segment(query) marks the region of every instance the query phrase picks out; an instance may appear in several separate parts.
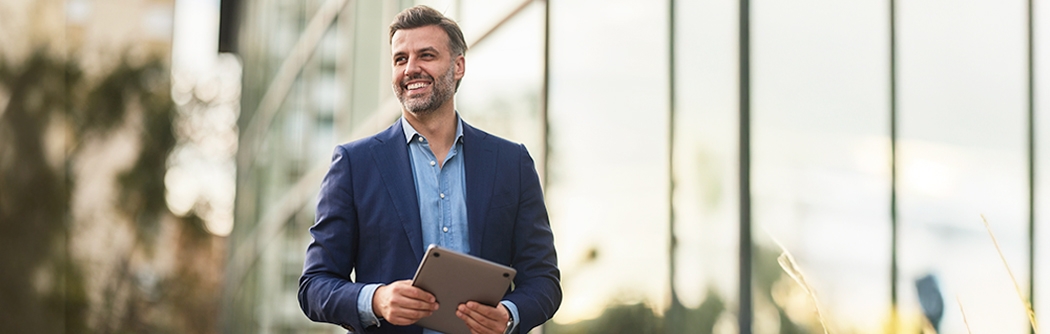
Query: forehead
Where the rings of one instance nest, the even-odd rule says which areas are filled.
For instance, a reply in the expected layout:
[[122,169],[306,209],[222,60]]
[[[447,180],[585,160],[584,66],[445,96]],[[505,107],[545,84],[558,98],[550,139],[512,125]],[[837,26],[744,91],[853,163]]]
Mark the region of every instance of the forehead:
[[392,37],[391,42],[391,52],[394,53],[415,51],[426,48],[433,48],[441,52],[448,52],[448,48],[449,38],[446,32],[440,27],[436,25],[431,25],[415,28],[397,30]]

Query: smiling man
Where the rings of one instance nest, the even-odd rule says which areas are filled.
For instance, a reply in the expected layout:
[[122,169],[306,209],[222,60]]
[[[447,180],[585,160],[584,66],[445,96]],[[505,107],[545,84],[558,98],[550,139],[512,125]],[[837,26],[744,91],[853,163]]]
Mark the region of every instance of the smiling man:
[[[560,305],[562,295],[552,234],[534,162],[524,146],[491,135],[464,123],[455,110],[454,97],[465,71],[465,40],[457,24],[432,8],[417,5],[398,14],[390,26],[392,87],[402,106],[402,117],[389,128],[373,136],[335,147],[329,171],[321,185],[315,225],[310,230],[313,241],[308,247],[298,295],[301,308],[311,320],[340,325],[354,333],[434,333],[413,324],[440,308],[452,307],[473,333],[524,333],[550,319]],[[412,286],[410,281],[429,244],[435,244],[516,268],[513,287],[495,307],[473,302],[457,305],[441,305],[432,294]]]

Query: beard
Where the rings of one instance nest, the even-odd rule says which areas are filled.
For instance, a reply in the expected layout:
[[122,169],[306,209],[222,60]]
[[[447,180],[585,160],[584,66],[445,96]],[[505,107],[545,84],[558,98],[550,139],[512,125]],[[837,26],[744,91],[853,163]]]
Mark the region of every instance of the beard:
[[[420,73],[411,77],[402,79],[402,82],[394,85],[395,95],[406,110],[414,114],[427,114],[437,110],[443,104],[453,98],[455,93],[454,64],[443,74],[437,80],[424,73]],[[416,79],[423,79],[430,80],[432,83],[430,95],[425,96],[414,96],[408,95],[404,86],[403,82]]]

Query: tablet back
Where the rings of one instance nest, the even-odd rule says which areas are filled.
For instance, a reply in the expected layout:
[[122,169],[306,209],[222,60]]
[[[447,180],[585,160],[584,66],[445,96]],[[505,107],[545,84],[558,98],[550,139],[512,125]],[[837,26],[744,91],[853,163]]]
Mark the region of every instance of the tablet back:
[[516,273],[515,269],[476,257],[447,249],[434,245],[430,245],[413,279],[413,285],[434,294],[440,307],[430,316],[420,320],[415,324],[449,334],[470,333],[469,329],[464,322],[455,315],[457,306],[470,300],[491,306],[497,305],[507,291]]

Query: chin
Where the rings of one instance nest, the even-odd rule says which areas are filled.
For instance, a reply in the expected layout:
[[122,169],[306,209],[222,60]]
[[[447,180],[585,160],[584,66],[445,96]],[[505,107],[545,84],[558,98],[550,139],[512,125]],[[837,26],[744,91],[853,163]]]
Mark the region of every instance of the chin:
[[438,109],[430,106],[420,106],[406,105],[405,109],[414,114],[420,115],[424,115],[431,114]]

